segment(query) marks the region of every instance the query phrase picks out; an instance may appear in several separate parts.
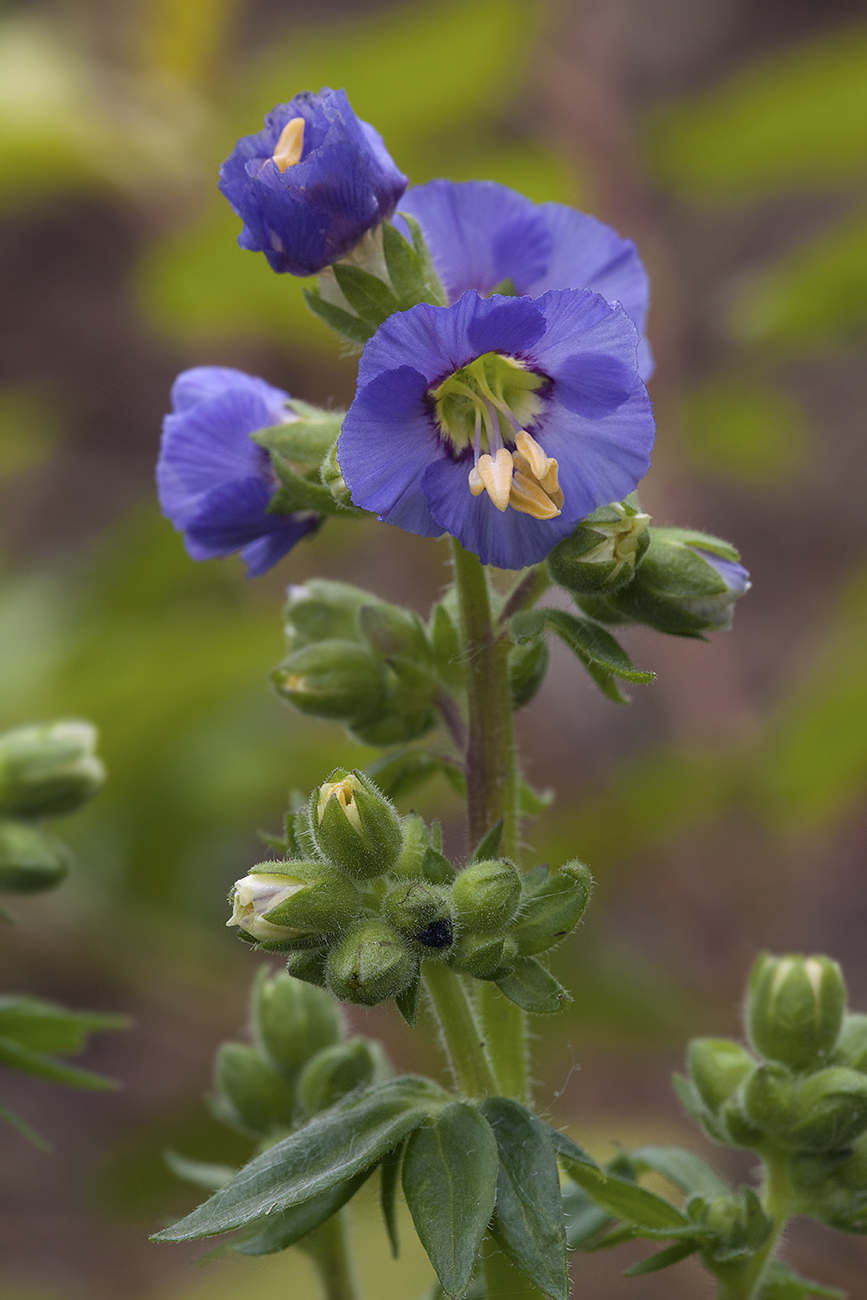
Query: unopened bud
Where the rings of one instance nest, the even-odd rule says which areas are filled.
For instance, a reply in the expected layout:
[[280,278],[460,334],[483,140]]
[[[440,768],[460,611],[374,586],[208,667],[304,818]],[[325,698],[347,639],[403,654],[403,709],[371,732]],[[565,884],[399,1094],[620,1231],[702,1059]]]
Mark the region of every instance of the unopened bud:
[[509,675],[512,710],[518,710],[530,702],[540,687],[547,671],[550,657],[547,644],[543,639],[539,638],[519,643],[513,646],[509,653]]
[[843,1065],[862,1072],[867,1072],[867,1015],[856,1013],[849,1013],[844,1018],[843,1025],[833,1055],[835,1064]]
[[690,1042],[687,1051],[687,1063],[689,1074],[705,1105],[714,1113],[731,1096],[746,1077],[755,1067],[756,1063],[752,1056],[739,1044],[730,1040],[705,1038],[698,1038]]
[[0,734],[0,814],[27,819],[61,816],[75,811],[99,792],[105,782],[105,769],[96,754],[97,732],[90,723],[78,721],[60,721],[26,727]]
[[357,615],[361,606],[375,599],[363,589],[344,583],[322,579],[312,579],[301,585],[290,586],[287,591],[287,601],[284,611],[286,636],[289,650],[294,651],[306,645],[324,641],[337,640],[357,641],[359,637]]
[[385,690],[383,698],[373,711],[351,723],[353,734],[365,744],[380,746],[405,743],[418,738],[432,729],[439,720],[436,703],[439,687],[432,673],[426,665],[405,657],[395,657],[388,660],[385,670]]
[[216,1054],[214,1082],[216,1090],[215,1109],[223,1120],[256,1136],[265,1136],[291,1126],[295,1102],[294,1086],[252,1047],[237,1043],[224,1043]]
[[300,1075],[297,1086],[299,1102],[306,1115],[310,1117],[334,1104],[354,1089],[388,1078],[389,1068],[383,1051],[379,1044],[363,1037],[357,1037],[321,1051],[309,1061]]
[[796,1088],[794,1079],[786,1067],[775,1062],[757,1067],[744,1083],[741,1096],[744,1111],[748,1119],[760,1130],[775,1137],[782,1137],[788,1133],[794,1121]]
[[272,680],[280,694],[302,712],[318,717],[340,720],[350,724],[372,713],[379,707],[385,692],[385,668],[367,647],[353,641],[333,639],[307,645],[289,655],[272,673]]
[[798,1090],[794,1121],[789,1134],[789,1143],[802,1150],[841,1150],[847,1147],[867,1129],[867,1077],[857,1071],[843,1067],[832,1067],[818,1072],[806,1078]]
[[417,962],[406,941],[388,924],[375,917],[358,923],[329,951],[327,963],[328,984],[335,996],[347,1001],[370,1006],[396,996],[409,986],[416,973]]
[[731,627],[736,601],[750,588],[749,575],[740,563],[737,550],[719,538],[685,529],[671,528],[650,528],[651,542],[630,583],[610,596],[606,593],[578,597],[580,605],[592,616],[609,623],[641,623],[671,635],[698,637],[709,631],[727,630]]
[[237,926],[258,941],[273,946],[300,947],[316,945],[322,936],[336,933],[346,928],[360,910],[361,900],[357,887],[344,873],[322,863],[293,861],[286,863],[269,862],[260,864],[235,884],[231,897],[234,913],[226,925]]
[[580,921],[590,897],[593,881],[589,868],[583,863],[576,861],[567,864],[536,886],[522,904],[517,920],[510,931],[522,956],[534,955],[550,949],[562,941]]
[[426,659],[431,655],[424,627],[418,615],[411,611],[384,601],[372,600],[363,604],[358,610],[358,626],[361,634],[375,651],[388,658],[397,656]]
[[323,947],[302,949],[290,952],[287,958],[287,973],[295,979],[319,988],[325,988],[327,984],[326,977],[327,948]]
[[817,1064],[833,1050],[839,1036],[846,1004],[846,989],[839,965],[827,957],[794,955],[777,958],[764,953],[757,959],[750,977],[746,1006],[747,1033],[755,1049],[767,1058],[801,1069]]
[[514,970],[518,954],[516,942],[507,934],[494,934],[463,933],[456,940],[449,953],[448,964],[458,971],[481,979],[494,981],[504,978]]
[[68,871],[72,855],[65,845],[40,828],[24,823],[0,818],[0,892],[33,893],[53,888],[63,880]]
[[369,778],[360,773],[337,769],[312,797],[310,817],[315,839],[323,855],[356,878],[371,879],[389,872],[399,857],[403,842],[400,822],[394,807]]
[[487,861],[473,864],[458,874],[453,887],[453,903],[456,922],[463,929],[481,933],[499,930],[510,922],[517,911],[521,896],[521,878],[513,863],[506,861]]
[[431,957],[450,948],[454,940],[450,891],[446,886],[432,884],[424,880],[402,882],[391,889],[384,897],[381,906],[382,916],[405,937],[421,945],[422,953]]
[[650,542],[648,527],[651,517],[625,502],[603,507],[584,519],[572,535],[556,546],[548,556],[548,566],[555,581],[573,592],[590,594],[602,591],[612,592],[626,585],[631,579]]
[[283,1074],[291,1078],[316,1054],[338,1042],[344,1034],[344,1020],[339,1007],[326,991],[301,981],[284,971],[258,978],[253,990],[251,1023],[254,1040],[261,1053]]

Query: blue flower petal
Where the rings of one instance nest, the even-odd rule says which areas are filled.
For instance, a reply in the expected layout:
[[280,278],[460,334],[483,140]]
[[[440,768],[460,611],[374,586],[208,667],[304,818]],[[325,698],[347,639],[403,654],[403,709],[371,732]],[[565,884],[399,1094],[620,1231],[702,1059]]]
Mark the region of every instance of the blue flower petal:
[[202,500],[199,510],[186,526],[185,541],[189,555],[196,560],[224,557],[242,549],[242,555],[248,563],[250,576],[257,576],[279,560],[296,542],[313,528],[317,522],[315,516],[269,515],[265,513],[271,495],[265,483],[259,478],[250,477],[227,483],[213,490]]
[[179,375],[172,386],[171,395],[173,413],[181,414],[204,401],[217,396],[230,389],[242,389],[258,394],[273,410],[273,423],[285,418],[285,405],[289,400],[288,394],[263,380],[236,369],[218,366],[200,366],[186,370]]

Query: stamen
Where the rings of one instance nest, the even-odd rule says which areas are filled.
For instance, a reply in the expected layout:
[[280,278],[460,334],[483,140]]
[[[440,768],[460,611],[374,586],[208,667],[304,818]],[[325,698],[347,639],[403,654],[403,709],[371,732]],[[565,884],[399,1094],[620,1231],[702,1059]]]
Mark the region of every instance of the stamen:
[[291,166],[298,164],[301,160],[303,149],[305,122],[304,117],[297,117],[292,119],[285,125],[277,142],[272,158],[282,174]]
[[549,498],[537,481],[521,473],[516,473],[512,481],[509,504],[520,513],[526,513],[537,519],[544,520],[557,517],[561,512],[560,508]]
[[518,452],[524,457],[529,464],[533,474],[537,479],[542,480],[549,470],[552,462],[538,442],[524,430],[519,430],[515,439]]
[[550,519],[560,514],[564,503],[564,496],[559,486],[558,463],[555,459],[547,456],[542,448],[533,437],[521,429],[516,438],[518,449],[512,454],[515,474],[511,489],[510,504],[514,509],[540,519]]
[[[487,454],[481,456],[477,465],[470,475],[470,488],[473,492],[473,475],[478,475],[497,509],[504,513],[509,504],[513,473],[512,455],[502,446],[493,457]],[[477,491],[473,495],[480,495]]]

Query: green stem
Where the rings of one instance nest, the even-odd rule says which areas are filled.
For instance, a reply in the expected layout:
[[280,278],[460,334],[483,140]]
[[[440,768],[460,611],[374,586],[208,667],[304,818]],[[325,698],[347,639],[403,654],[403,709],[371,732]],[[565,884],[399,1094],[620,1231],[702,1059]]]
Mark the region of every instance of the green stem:
[[736,1278],[722,1282],[717,1293],[717,1300],[759,1300],[769,1267],[774,1258],[793,1207],[794,1199],[790,1182],[788,1156],[775,1152],[764,1153],[765,1177],[762,1199],[763,1207],[775,1224],[767,1240],[742,1272]]
[[318,1272],[324,1300],[361,1300],[361,1294],[353,1264],[348,1231],[347,1210],[341,1210],[316,1229],[305,1241],[305,1248],[311,1256]]
[[470,1001],[460,976],[441,963],[430,961],[424,965],[424,981],[442,1032],[444,1044],[459,1087],[467,1097],[478,1098],[497,1094],[498,1090],[482,1036]]
[[517,1005],[503,995],[493,982],[479,982],[476,997],[476,1008],[498,1086],[499,1094],[527,1103],[529,1099],[528,1058],[526,1045],[525,1014]]
[[544,1296],[528,1278],[501,1251],[492,1237],[487,1236],[482,1246],[487,1295],[491,1300],[495,1297],[509,1298],[507,1300],[544,1300]]

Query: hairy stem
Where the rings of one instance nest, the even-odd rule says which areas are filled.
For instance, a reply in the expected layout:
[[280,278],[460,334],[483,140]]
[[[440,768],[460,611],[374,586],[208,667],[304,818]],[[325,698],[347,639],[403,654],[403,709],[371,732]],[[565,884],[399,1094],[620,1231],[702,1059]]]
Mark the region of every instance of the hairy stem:
[[349,1240],[347,1213],[345,1209],[335,1214],[307,1237],[305,1247],[312,1257],[318,1273],[324,1300],[361,1300],[361,1293],[354,1268]]
[[441,963],[431,961],[424,964],[424,981],[441,1029],[444,1045],[459,1088],[467,1097],[478,1098],[496,1094],[498,1090],[481,1032],[461,977]]
[[476,998],[476,1008],[500,1094],[526,1103],[529,1099],[528,1058],[525,1029],[525,1014],[518,1006],[503,995],[493,982],[479,982]]

